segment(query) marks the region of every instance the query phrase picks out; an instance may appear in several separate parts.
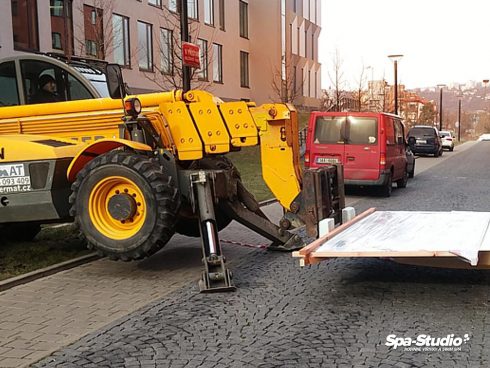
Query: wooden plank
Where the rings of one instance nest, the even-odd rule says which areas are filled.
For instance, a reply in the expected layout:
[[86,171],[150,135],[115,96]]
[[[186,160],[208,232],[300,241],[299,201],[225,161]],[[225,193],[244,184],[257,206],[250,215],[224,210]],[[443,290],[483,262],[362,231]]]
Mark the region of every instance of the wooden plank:
[[377,209],[371,208],[364,212],[345,223],[336,228],[331,232],[317,239],[297,252],[293,252],[293,257],[303,257],[307,256],[313,252],[320,247],[324,243],[349,227],[363,219],[373,213]]
[[326,258],[349,257],[381,257],[385,258],[408,257],[460,257],[456,254],[448,251],[431,251],[427,250],[413,251],[397,251],[393,250],[385,251],[381,250],[379,251],[363,251],[351,252],[333,251],[315,252],[310,256],[317,258]]

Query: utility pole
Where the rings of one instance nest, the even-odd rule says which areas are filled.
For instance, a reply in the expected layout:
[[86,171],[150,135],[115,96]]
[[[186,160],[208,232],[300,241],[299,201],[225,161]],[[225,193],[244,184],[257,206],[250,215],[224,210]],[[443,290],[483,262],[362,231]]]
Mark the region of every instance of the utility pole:
[[[180,8],[180,16],[181,38],[181,42],[190,42],[188,24],[188,7],[187,0],[179,0]],[[182,65],[182,75],[183,91],[186,92],[191,89],[191,72],[190,67]]]
[[462,95],[459,95],[458,114],[458,142],[462,141],[461,140],[461,109],[462,99]]
[[394,114],[397,115],[398,113],[398,69],[397,71],[398,61],[404,56],[400,54],[395,54],[397,55],[388,55],[388,58],[394,62]]
[[443,84],[439,84],[436,86],[440,88],[440,95],[439,112],[439,131],[443,130],[442,129],[442,116],[443,112],[442,108],[443,88],[447,85]]

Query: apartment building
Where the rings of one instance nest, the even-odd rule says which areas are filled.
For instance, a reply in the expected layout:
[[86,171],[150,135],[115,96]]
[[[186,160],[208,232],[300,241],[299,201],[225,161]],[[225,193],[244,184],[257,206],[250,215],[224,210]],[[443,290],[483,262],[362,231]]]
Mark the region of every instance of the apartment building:
[[[193,71],[192,87],[205,89],[224,99],[252,100],[260,103],[282,100],[307,108],[319,107],[320,95],[321,66],[318,62],[318,37],[321,29],[320,0],[187,0],[190,38],[201,47],[201,69]],[[8,15],[0,25],[0,58],[26,52],[48,52],[104,59],[121,65],[125,80],[133,91],[138,92],[173,89],[181,86],[180,16],[178,12],[178,0],[2,0],[0,4],[0,12]]]

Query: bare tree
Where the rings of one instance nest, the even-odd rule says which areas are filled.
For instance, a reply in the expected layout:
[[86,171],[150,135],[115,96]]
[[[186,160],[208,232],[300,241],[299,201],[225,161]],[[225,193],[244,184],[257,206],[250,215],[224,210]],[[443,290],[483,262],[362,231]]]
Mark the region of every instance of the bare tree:
[[[144,72],[145,77],[153,82],[161,89],[181,89],[183,85],[183,73],[182,44],[180,32],[180,14],[164,9],[164,14],[160,19],[160,32],[158,33],[157,50],[159,55],[160,63],[153,63],[153,68],[155,72]],[[191,87],[194,89],[204,89],[208,90],[211,88],[214,76],[210,74],[210,68],[214,66],[213,61],[213,47],[214,31],[212,37],[205,42],[206,47],[205,51],[201,46],[201,69],[191,68]],[[189,34],[192,43],[198,43],[200,32],[200,23],[189,18]]]
[[103,60],[107,54],[112,52],[114,46],[114,36],[112,22],[112,15],[114,8],[115,0],[87,0],[79,3],[77,10],[82,14],[83,24],[78,25],[78,30],[75,40],[75,54],[77,49],[80,56],[85,55],[96,57]]
[[364,109],[364,86],[366,82],[366,68],[363,63],[358,79],[356,81],[356,89],[354,92],[354,97],[356,101],[358,109],[358,111],[363,111]]
[[281,67],[275,67],[272,73],[272,80],[271,85],[274,95],[272,99],[275,101],[278,97],[282,103],[294,103],[296,99],[302,95],[303,88],[305,80],[303,75],[301,76],[300,83],[298,83],[298,79],[296,65],[293,65],[292,59],[292,55],[285,53],[281,59]]
[[345,91],[344,89],[345,85],[343,68],[343,60],[338,49],[336,49],[335,53],[332,60],[332,69],[328,72],[329,78],[333,86],[333,90],[334,94],[333,98],[334,100],[334,111],[340,111],[341,109],[342,101],[345,95]]

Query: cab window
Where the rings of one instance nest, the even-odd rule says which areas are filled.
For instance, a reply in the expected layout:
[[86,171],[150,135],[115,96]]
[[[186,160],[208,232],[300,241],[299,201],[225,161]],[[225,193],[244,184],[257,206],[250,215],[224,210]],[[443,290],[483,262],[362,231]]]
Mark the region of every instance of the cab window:
[[15,70],[15,66],[14,61],[11,61],[0,64],[0,106],[11,106],[20,104]]
[[21,66],[22,82],[24,87],[25,99],[27,104],[45,103],[87,99],[92,98],[90,93],[77,78],[76,78],[65,70],[53,64],[37,60],[21,60]]
[[68,99],[71,100],[78,100],[89,99],[93,98],[89,91],[84,87],[80,81],[70,74],[68,74]]

